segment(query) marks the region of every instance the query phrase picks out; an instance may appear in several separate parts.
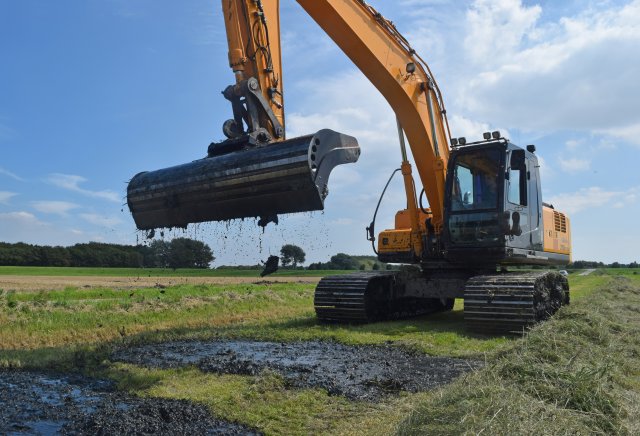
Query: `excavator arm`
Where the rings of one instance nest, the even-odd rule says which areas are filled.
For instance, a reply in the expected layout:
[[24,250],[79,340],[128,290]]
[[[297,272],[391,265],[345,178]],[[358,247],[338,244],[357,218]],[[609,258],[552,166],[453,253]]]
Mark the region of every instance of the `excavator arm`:
[[362,0],[296,0],[354,63],[388,101],[407,137],[418,173],[431,207],[433,226],[439,230],[442,225],[446,170],[449,153],[448,130],[445,111],[436,82],[426,65],[397,30],[394,25]]
[[[442,225],[446,169],[449,153],[448,126],[440,92],[428,67],[391,22],[362,0],[296,0],[304,9],[332,39],[381,93],[391,105],[408,140],[420,178],[431,208],[433,225],[438,230]],[[256,78],[267,105],[260,107],[261,117],[260,128],[269,131],[272,136],[279,138],[275,129],[284,124],[280,35],[279,0],[222,0],[229,50],[229,63],[236,76],[235,89],[241,89],[248,78]],[[280,124],[276,125],[267,117],[272,112]],[[253,129],[250,120],[248,128]]]
[[250,135],[262,135],[263,142],[284,140],[284,105],[282,87],[282,72],[280,39],[279,0],[264,1],[242,0],[221,0],[229,50],[229,64],[235,75],[236,83],[228,87],[222,94],[232,103],[234,118],[224,123],[223,130],[227,138],[235,138],[245,134],[244,123]]

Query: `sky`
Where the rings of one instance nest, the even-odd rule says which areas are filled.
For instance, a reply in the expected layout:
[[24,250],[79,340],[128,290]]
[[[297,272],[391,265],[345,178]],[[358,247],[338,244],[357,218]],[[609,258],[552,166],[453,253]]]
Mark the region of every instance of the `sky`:
[[[126,205],[126,184],[135,173],[176,165],[204,157],[209,143],[223,139],[220,125],[231,116],[231,108],[220,92],[234,80],[227,63],[227,48],[219,0],[0,0],[0,241],[64,246],[80,242],[97,241],[132,244],[145,242],[145,235],[137,231]],[[393,22],[431,67],[443,93],[453,136],[480,139],[484,131],[499,130],[518,145],[536,144],[542,164],[543,200],[568,213],[572,222],[573,259],[631,262],[639,260],[640,233],[636,224],[640,209],[640,1],[576,0],[562,1],[482,0],[450,2],[442,0],[369,1]],[[393,111],[379,93],[294,1],[281,0],[282,43],[288,138],[330,128],[357,137],[363,153],[358,163],[333,170],[324,212],[283,216],[278,227],[268,227],[264,233],[253,221],[201,224],[158,234],[155,238],[194,237],[210,245],[217,259],[213,265],[254,264],[277,252],[285,242],[302,246],[309,261],[326,261],[334,253],[371,254],[371,247],[364,237],[380,192],[390,173],[400,165],[400,155]],[[401,178],[391,184],[378,216],[377,229],[392,228],[395,211],[404,207]]]

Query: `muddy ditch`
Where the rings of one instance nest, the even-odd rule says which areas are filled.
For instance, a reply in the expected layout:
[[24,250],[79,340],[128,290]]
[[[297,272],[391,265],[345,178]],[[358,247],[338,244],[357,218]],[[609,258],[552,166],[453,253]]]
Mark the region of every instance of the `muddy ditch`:
[[212,435],[258,434],[248,428],[213,418],[206,406],[186,401],[150,398],[139,398],[116,392],[112,383],[108,381],[94,380],[79,376],[66,376],[20,371],[0,371],[0,434],[18,435],[23,434],[38,435],[63,434],[76,435],[85,434],[106,435],[110,434],[133,435],[171,434]]
[[217,340],[213,341],[179,341],[130,347],[116,351],[112,356],[112,360],[153,368],[171,368],[194,366],[205,372],[247,375],[255,376],[266,370],[274,371],[282,376],[290,386],[300,388],[312,387],[325,389],[330,395],[342,395],[351,399],[377,401],[385,396],[403,391],[414,392],[429,390],[449,382],[463,373],[479,368],[482,362],[442,357],[432,357],[416,352],[411,352],[392,346],[349,346],[333,342],[319,341],[285,343],[269,342]]

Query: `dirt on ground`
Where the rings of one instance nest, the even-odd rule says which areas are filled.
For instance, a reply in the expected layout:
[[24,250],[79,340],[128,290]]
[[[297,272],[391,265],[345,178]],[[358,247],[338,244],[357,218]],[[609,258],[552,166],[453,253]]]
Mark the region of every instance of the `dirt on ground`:
[[[210,285],[219,285],[265,283],[260,277],[113,277],[91,276],[34,276],[0,275],[0,289],[8,290],[27,291],[62,290],[69,287],[82,288],[99,288],[126,289],[146,288],[158,286],[163,287],[182,285],[197,285],[201,284]],[[305,283],[314,284],[319,281],[320,277],[269,277],[269,283]]]
[[65,376],[19,371],[0,371],[0,434],[33,434],[40,435],[60,434],[79,435],[83,434],[106,435],[116,434],[123,435],[185,434],[194,435],[244,435],[258,433],[246,427],[213,418],[207,407],[186,401],[150,398],[139,398],[115,392],[111,382],[89,379],[79,376]]
[[224,341],[181,341],[139,346],[119,350],[112,356],[113,360],[125,362],[147,367],[166,368],[193,366],[207,372],[249,375],[257,375],[266,370],[274,371],[282,376],[290,386],[303,388],[308,387],[323,388],[331,395],[343,395],[351,399],[376,401],[387,395],[405,391],[414,392],[428,390],[447,383],[463,373],[482,367],[481,362],[442,357],[431,357],[418,352],[413,353],[393,346],[351,346],[330,342],[320,341],[285,343],[248,341]]

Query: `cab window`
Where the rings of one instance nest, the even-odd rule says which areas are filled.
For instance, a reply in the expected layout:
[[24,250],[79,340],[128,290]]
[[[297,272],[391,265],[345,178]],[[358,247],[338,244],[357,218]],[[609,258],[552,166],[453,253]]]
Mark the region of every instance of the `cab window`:
[[512,152],[510,162],[510,167],[508,173],[508,191],[507,198],[510,203],[523,206],[527,206],[527,173],[525,160],[523,151],[517,150]]
[[458,155],[454,167],[454,177],[451,201],[452,203],[451,210],[455,212],[469,210],[492,209],[497,208],[498,196],[498,185],[500,158],[499,150],[484,149]]

